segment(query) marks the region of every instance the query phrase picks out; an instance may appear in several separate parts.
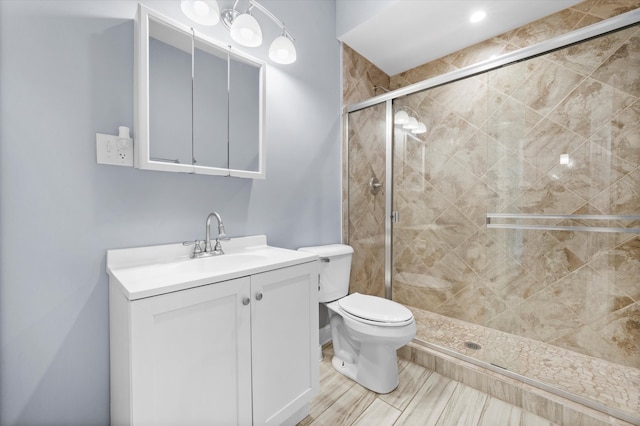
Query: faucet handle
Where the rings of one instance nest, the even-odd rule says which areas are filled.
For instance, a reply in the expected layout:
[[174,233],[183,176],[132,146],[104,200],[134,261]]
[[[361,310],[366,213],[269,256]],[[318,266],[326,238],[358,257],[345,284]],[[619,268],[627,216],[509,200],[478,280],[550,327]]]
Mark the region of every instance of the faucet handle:
[[[213,255],[223,255],[224,253],[223,249],[222,249],[220,241],[221,239],[219,236],[215,241],[215,245],[212,251]],[[229,238],[225,236],[223,236],[222,240],[227,241],[225,240],[229,240]]]
[[201,245],[202,242],[199,240],[194,240],[196,241],[191,241],[183,242],[183,246],[187,246],[194,245],[194,250],[191,256],[191,258],[193,258],[197,256],[204,251]]

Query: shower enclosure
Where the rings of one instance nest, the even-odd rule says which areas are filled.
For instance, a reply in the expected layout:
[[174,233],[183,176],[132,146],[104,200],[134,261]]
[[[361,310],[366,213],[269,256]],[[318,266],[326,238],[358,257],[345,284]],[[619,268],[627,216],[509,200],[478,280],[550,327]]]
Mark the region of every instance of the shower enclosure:
[[[424,345],[512,376],[631,422],[640,422],[640,26],[640,11],[636,10],[582,30],[347,107],[345,120],[347,188],[346,239],[355,249],[350,291],[389,297],[412,308],[419,324],[417,338]],[[427,125],[424,134],[407,126],[406,116]]]

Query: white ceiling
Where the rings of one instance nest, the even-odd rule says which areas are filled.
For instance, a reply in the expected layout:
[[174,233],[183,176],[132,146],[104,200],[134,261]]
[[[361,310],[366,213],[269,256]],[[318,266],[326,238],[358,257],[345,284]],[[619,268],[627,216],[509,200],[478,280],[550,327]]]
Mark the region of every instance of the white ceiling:
[[[344,34],[340,39],[385,72],[391,76],[485,40],[573,5],[582,0],[397,0],[373,17]],[[473,24],[469,22],[469,17],[475,10],[484,10],[488,15],[483,21]]]

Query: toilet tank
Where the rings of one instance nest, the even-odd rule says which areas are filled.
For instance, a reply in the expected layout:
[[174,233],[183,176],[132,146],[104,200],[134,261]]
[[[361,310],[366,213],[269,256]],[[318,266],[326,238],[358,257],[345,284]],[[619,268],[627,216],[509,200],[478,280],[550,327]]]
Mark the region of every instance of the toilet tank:
[[308,247],[303,247],[298,250],[316,254],[320,257],[320,275],[319,302],[329,302],[343,297],[347,295],[349,291],[349,283],[353,248],[347,245],[337,244]]

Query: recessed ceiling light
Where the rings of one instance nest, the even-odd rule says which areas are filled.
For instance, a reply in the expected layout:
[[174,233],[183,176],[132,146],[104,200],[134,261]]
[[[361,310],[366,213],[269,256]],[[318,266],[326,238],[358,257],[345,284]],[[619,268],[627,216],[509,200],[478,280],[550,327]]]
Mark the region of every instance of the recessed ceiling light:
[[470,22],[475,23],[482,21],[486,16],[486,13],[483,11],[476,11],[469,17]]

